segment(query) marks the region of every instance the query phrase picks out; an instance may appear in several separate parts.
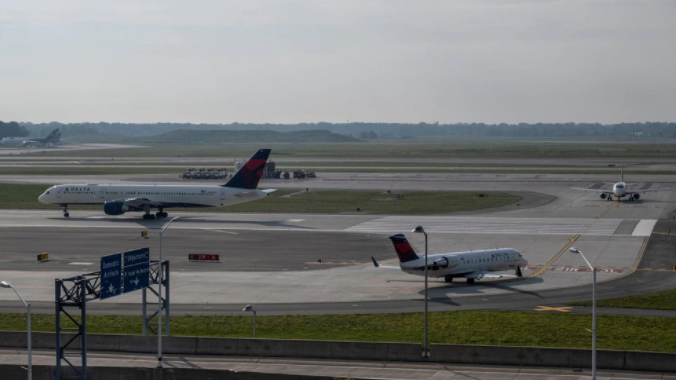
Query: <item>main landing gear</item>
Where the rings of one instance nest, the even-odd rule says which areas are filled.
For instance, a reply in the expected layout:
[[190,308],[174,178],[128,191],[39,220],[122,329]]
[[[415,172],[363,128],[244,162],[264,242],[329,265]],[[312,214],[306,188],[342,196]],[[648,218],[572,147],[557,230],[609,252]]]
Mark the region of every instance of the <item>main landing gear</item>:
[[69,217],[68,206],[69,205],[66,204],[62,205],[63,209],[63,216],[67,218]]
[[472,285],[474,285],[475,281],[475,279],[473,278],[467,278],[467,284]]
[[154,214],[152,214],[151,215],[150,210],[146,210],[146,212],[143,216],[144,221],[145,220],[149,220],[165,218],[168,216],[168,213],[161,210]]

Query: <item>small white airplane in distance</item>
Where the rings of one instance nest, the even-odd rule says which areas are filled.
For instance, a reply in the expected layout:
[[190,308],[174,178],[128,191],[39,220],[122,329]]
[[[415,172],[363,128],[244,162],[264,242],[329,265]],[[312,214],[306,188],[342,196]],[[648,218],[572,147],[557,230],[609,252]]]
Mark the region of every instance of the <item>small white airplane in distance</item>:
[[[60,205],[63,209],[63,217],[69,217],[68,204],[88,205],[103,204],[103,211],[109,215],[120,215],[126,212],[144,212],[143,219],[167,218],[168,214],[163,209],[175,207],[189,208],[194,207],[215,207],[236,204],[250,201],[266,197],[276,189],[260,190],[256,189],[265,167],[271,149],[260,149],[253,156],[225,185],[174,185],[122,184],[118,185],[108,184],[68,184],[53,186],[46,190],[38,199],[41,203]],[[153,215],[150,211],[154,208],[159,210]]]
[[[517,250],[510,248],[499,248],[494,249],[466,252],[457,252],[428,255],[427,262],[428,277],[438,278],[443,277],[447,283],[451,283],[454,278],[466,278],[468,284],[474,284],[475,280],[485,278],[522,277],[521,268],[529,263]],[[400,266],[380,266],[373,256],[372,258],[375,268],[399,269],[407,273],[420,276],[425,276],[425,268],[424,255],[418,256],[403,234],[397,234],[389,237],[393,244],[400,262]],[[496,273],[491,272],[508,270],[515,269],[515,275]]]
[[571,188],[571,189],[590,192],[594,192],[600,194],[600,198],[609,201],[613,201],[613,196],[619,200],[627,195],[629,201],[639,200],[642,193],[664,191],[673,189],[672,187],[668,188],[663,188],[643,190],[637,190],[629,191],[627,185],[624,181],[623,172],[623,164],[621,170],[621,177],[619,182],[613,184],[612,191],[606,190],[582,188]]

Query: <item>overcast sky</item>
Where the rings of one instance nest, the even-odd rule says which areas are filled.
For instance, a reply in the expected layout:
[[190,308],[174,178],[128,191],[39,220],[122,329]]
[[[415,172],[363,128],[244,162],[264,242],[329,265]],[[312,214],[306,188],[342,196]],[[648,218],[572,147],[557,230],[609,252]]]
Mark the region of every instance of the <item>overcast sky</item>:
[[676,121],[676,0],[512,0],[132,0],[99,1],[95,0],[0,0],[0,121],[73,122],[81,121],[230,123],[235,122],[319,122],[372,121],[389,122],[583,122]]

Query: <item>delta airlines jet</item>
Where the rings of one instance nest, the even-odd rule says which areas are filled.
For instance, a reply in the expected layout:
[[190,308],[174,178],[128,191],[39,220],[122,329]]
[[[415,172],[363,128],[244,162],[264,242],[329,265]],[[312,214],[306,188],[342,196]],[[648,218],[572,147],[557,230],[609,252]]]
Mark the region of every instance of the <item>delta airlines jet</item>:
[[[60,205],[63,209],[63,217],[69,217],[68,206],[74,204],[89,205],[102,204],[104,212],[109,215],[120,215],[126,212],[144,212],[143,219],[165,218],[169,215],[163,209],[175,207],[189,208],[194,207],[215,207],[236,204],[250,201],[265,197],[275,189],[256,190],[258,183],[266,165],[271,149],[260,149],[254,155],[225,185],[167,185],[123,184],[119,185],[107,184],[68,184],[53,186],[46,190],[38,199],[41,203]],[[153,208],[159,211],[154,214],[150,214]]]
[[601,199],[605,199],[608,201],[613,201],[613,196],[620,200],[627,195],[629,201],[639,200],[642,193],[671,190],[674,188],[665,188],[642,190],[637,190],[629,191],[628,188],[627,183],[624,182],[623,171],[623,164],[621,170],[621,175],[620,182],[613,184],[612,191],[606,190],[582,188],[572,188],[570,189],[599,193]]
[[[521,267],[527,265],[527,261],[517,250],[510,248],[499,248],[487,250],[467,252],[444,253],[428,255],[427,264],[428,277],[438,278],[442,277],[450,284],[454,278],[466,278],[468,284],[474,284],[475,280],[485,278],[522,277]],[[397,234],[389,237],[393,244],[400,262],[400,266],[380,266],[373,256],[372,259],[375,267],[382,268],[400,269],[407,273],[420,276],[425,276],[425,263],[424,254],[420,258],[403,234]],[[515,275],[490,272],[508,270],[515,269]]]

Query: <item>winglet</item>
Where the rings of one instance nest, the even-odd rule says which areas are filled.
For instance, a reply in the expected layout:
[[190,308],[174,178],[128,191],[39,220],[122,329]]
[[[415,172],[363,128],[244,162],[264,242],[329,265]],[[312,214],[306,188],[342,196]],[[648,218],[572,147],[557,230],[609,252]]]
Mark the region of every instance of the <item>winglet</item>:
[[265,168],[266,163],[272,149],[259,149],[253,156],[226,184],[221,186],[228,187],[250,189],[252,190],[256,188]]
[[372,256],[371,258],[375,267],[378,268],[380,266],[374,257]]

